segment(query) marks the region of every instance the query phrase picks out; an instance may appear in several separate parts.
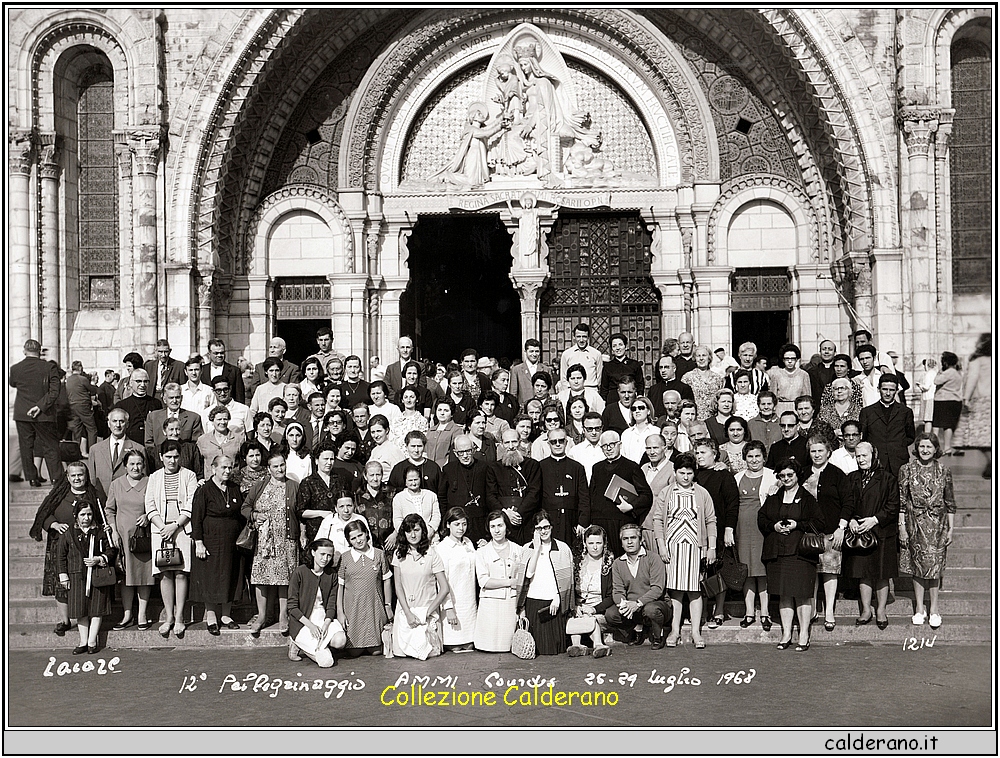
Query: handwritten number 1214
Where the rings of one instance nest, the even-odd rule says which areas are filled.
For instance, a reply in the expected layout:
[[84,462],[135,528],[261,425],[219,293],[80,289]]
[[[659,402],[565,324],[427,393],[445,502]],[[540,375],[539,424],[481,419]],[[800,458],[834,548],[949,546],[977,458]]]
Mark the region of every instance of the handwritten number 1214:
[[921,637],[919,643],[916,637],[905,638],[902,647],[903,650],[916,651],[925,647],[932,648],[936,641],[936,636],[935,634],[931,640]]

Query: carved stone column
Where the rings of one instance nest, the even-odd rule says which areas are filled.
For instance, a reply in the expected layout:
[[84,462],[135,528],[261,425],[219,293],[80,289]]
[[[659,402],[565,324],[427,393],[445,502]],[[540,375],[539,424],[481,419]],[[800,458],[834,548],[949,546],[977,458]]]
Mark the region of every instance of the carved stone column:
[[60,295],[61,281],[59,239],[59,150],[54,133],[41,136],[42,143],[39,169],[40,181],[40,206],[41,240],[40,253],[42,265],[40,308],[42,314],[41,343],[49,349],[49,355],[64,364],[61,346],[63,342],[60,328],[62,299]]
[[158,261],[157,252],[157,217],[156,184],[160,156],[161,132],[157,130],[133,130],[128,133],[128,143],[133,155],[134,167],[134,246],[133,256],[135,275],[135,314],[140,351],[147,355],[153,352],[157,336]]
[[513,204],[508,201],[507,212],[501,212],[501,217],[513,241],[511,253],[512,265],[509,277],[520,297],[521,319],[521,342],[529,338],[540,339],[540,320],[539,297],[550,274],[547,239],[558,216],[559,208],[549,203],[540,203],[533,192],[524,192],[518,201],[520,208],[515,210]]
[[203,356],[207,353],[208,342],[214,335],[214,306],[216,298],[215,290],[217,289],[215,279],[216,271],[215,267],[206,267],[198,270],[197,287],[197,330],[196,343],[193,347],[192,352],[197,352]]
[[912,315],[913,359],[917,365],[922,360],[933,356],[934,323],[937,317],[937,280],[935,243],[936,239],[934,211],[935,196],[934,189],[933,161],[929,158],[938,125],[938,111],[934,109],[909,107],[900,112],[902,130],[906,145],[908,158],[905,170],[908,187],[902,194],[902,205],[904,244],[908,249],[910,311]]
[[951,220],[948,212],[949,206],[945,201],[950,192],[948,185],[948,145],[952,131],[953,109],[940,111],[938,121],[938,129],[935,135],[934,151],[935,245],[936,250],[937,306],[939,317],[935,320],[936,330],[933,351],[936,355],[952,344],[954,306],[953,301],[952,251],[951,242]]
[[270,276],[263,275],[251,275],[246,277],[249,287],[249,318],[250,324],[249,347],[248,355],[257,357],[256,360],[260,360],[260,356],[266,356],[268,341],[274,332],[274,326],[273,291],[274,283]]
[[853,303],[857,319],[856,328],[870,328],[872,321],[873,304],[872,275],[870,258],[868,252],[854,252],[849,255],[853,269]]
[[31,254],[30,177],[34,154],[34,147],[30,132],[24,131],[11,132],[9,143],[9,157],[8,234],[7,239],[9,298],[7,304],[10,365],[21,360],[23,343],[32,336],[31,319]]
[[383,363],[393,360],[396,356],[396,347],[400,334],[400,298],[408,284],[408,278],[402,277],[384,277],[385,289],[378,293],[379,310],[380,314],[379,321],[381,327],[379,331],[378,354]]
[[346,273],[348,274],[329,274],[327,278],[331,286],[332,327],[335,337],[335,348],[346,355],[355,354],[364,359],[364,336],[366,332],[366,312],[364,306],[364,297],[368,278],[367,274]]

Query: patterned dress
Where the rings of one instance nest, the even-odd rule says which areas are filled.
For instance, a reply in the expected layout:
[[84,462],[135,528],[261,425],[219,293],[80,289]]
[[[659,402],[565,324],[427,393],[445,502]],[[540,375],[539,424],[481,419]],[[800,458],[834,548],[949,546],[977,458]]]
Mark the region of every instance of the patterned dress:
[[907,546],[901,547],[900,560],[900,571],[924,579],[939,579],[944,571],[947,548],[945,544],[948,527],[948,514],[956,512],[951,470],[943,466],[936,460],[926,467],[915,460],[902,466],[899,473],[900,507],[905,515],[906,532],[909,540]]
[[723,387],[724,381],[723,377],[710,370],[701,370],[696,368],[688,372],[682,377],[681,381],[691,386],[697,408],[697,420],[703,421],[713,414],[712,406],[716,393]]
[[288,585],[292,571],[298,566],[297,545],[287,539],[285,512],[285,482],[276,482],[272,479],[264,488],[256,502],[254,511],[267,515],[267,521],[258,531],[258,542],[252,566],[251,581],[254,585],[275,586]]
[[392,574],[384,552],[377,548],[372,548],[366,553],[360,553],[352,548],[341,559],[338,582],[344,587],[344,604],[343,611],[346,618],[347,648],[371,647],[381,645],[381,632],[388,619],[385,609],[384,580],[390,578]]
[[700,591],[700,545],[698,533],[697,508],[693,490],[683,490],[677,487],[671,500],[667,505],[664,534],[670,561],[666,566],[666,588],[670,590],[693,592]]
[[[989,394],[985,395],[974,394],[965,404],[965,408],[968,412],[963,411],[953,438],[953,447],[960,448],[977,448],[990,449],[992,445],[992,399]],[[972,365],[977,362],[985,362],[985,370],[988,376],[991,369],[991,357],[978,357],[970,364],[968,373],[972,374]]]

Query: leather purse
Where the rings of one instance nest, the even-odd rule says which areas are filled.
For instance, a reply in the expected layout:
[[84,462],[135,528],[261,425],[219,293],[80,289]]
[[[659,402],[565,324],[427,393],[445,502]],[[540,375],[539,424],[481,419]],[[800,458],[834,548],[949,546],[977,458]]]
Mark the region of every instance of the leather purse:
[[97,566],[93,568],[91,579],[91,585],[94,587],[101,587],[112,586],[117,583],[117,575],[114,567],[109,565],[107,566]]
[[163,542],[161,548],[156,551],[155,560],[155,565],[157,568],[170,570],[183,568],[184,564],[184,558],[180,549],[173,543]]
[[709,598],[713,598],[727,591],[727,584],[722,575],[721,566],[710,566],[710,570],[714,573],[707,573],[700,583],[702,594]]
[[524,660],[530,660],[536,658],[536,648],[534,639],[528,630],[528,620],[520,616],[516,623],[516,628],[512,639],[511,648],[511,653],[517,657]]
[[748,576],[749,570],[748,565],[739,561],[734,548],[731,546],[723,549],[721,567],[719,571],[728,588],[734,590],[742,590],[744,584]]
[[151,531],[148,523],[144,526],[137,526],[129,538],[129,550],[132,555],[138,558],[144,558],[150,556],[152,552],[151,541]]
[[257,533],[252,521],[248,521],[238,536],[235,543],[237,547],[248,552],[254,552],[257,540]]
[[845,530],[844,543],[848,548],[858,550],[870,550],[877,546],[878,542],[877,536],[873,530],[861,533],[856,533],[849,530]]
[[810,530],[812,531],[803,533],[798,544],[797,553],[802,557],[815,559],[825,552],[826,548],[826,536],[814,530]]

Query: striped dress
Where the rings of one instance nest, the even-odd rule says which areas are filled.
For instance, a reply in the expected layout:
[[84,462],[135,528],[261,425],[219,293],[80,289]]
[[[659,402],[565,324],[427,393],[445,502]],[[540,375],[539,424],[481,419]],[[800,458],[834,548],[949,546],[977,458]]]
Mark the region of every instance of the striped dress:
[[698,533],[697,508],[693,490],[687,491],[676,489],[667,510],[666,516],[665,535],[670,561],[666,566],[666,588],[670,590],[696,592],[700,590],[700,545]]

